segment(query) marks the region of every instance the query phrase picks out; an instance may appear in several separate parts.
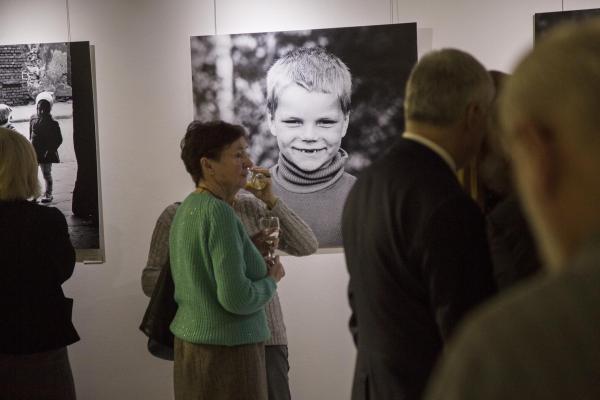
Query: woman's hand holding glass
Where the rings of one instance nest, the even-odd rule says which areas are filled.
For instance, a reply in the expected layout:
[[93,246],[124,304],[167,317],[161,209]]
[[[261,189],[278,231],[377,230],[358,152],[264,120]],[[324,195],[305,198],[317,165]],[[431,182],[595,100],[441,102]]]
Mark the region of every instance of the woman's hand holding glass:
[[285,276],[285,271],[282,264],[281,264],[279,256],[276,256],[267,262],[268,268],[268,276],[271,276],[273,280],[277,283]]
[[259,219],[259,226],[261,230],[252,237],[252,241],[263,256],[267,265],[268,271],[268,275],[272,277],[278,283],[285,274],[285,272],[278,256],[275,256],[274,253],[278,246],[279,238],[279,221],[277,217],[267,216]]
[[271,175],[269,169],[257,166],[253,166],[248,170],[247,181],[245,187],[245,189],[255,195],[259,199],[263,201],[271,209],[275,204],[278,198],[272,193]]
[[259,229],[264,233],[265,237],[265,242],[268,247],[266,258],[268,262],[274,258],[274,253],[278,245],[279,233],[280,229],[279,224],[279,219],[274,216],[264,216],[259,219]]
[[252,241],[256,247],[259,251],[261,255],[266,258],[270,254],[272,249],[277,249],[279,240],[277,237],[274,242],[271,236],[271,230],[261,230],[251,237]]

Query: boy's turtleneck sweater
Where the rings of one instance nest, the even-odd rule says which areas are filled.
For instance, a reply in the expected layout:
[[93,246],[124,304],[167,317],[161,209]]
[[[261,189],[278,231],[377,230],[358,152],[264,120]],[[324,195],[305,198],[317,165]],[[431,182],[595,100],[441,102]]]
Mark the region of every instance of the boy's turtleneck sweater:
[[301,218],[311,227],[319,242],[319,247],[342,247],[341,224],[341,217],[344,203],[347,195],[357,178],[343,171],[348,155],[344,150],[340,149],[337,155],[324,167],[315,171],[304,171],[280,154],[278,163],[270,169],[272,175],[273,191],[278,196]]

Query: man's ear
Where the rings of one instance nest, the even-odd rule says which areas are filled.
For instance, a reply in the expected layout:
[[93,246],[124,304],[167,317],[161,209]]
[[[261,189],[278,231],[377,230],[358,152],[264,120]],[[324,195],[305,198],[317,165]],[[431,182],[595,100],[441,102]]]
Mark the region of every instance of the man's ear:
[[346,135],[349,124],[350,111],[345,115],[343,123],[342,138]]
[[277,135],[274,125],[274,121],[273,120],[274,116],[270,111],[268,112],[267,113],[267,121],[270,133],[274,136],[276,137]]
[[526,121],[521,123],[517,130],[519,137],[514,139],[518,141],[518,145],[522,147],[524,154],[528,159],[528,164],[532,170],[534,180],[533,181],[542,196],[547,197],[551,197],[556,193],[560,179],[561,161],[556,142],[556,134],[552,129],[541,123],[534,121]]
[[467,130],[477,129],[478,130],[482,128],[482,123],[486,116],[486,115],[480,104],[474,103],[470,103],[467,107],[465,114],[465,123]]

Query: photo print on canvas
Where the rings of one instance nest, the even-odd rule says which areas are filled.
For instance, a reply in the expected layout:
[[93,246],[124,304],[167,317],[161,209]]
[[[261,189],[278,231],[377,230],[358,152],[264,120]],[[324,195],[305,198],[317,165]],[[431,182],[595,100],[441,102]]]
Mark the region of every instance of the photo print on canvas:
[[77,252],[78,261],[101,261],[103,256],[99,202],[96,133],[94,113],[90,49],[89,42],[59,42],[6,45],[0,45],[0,125],[13,129],[32,141],[40,167],[38,175],[43,195],[34,201],[58,208],[66,217],[72,242]]
[[346,196],[360,171],[381,155],[404,130],[403,106],[405,85],[411,69],[417,59],[416,23],[227,35],[198,36],[190,38],[195,119],[206,121],[219,119],[243,125],[248,130],[251,158],[255,164],[270,168],[275,193],[313,229],[322,248],[341,248],[341,213]]

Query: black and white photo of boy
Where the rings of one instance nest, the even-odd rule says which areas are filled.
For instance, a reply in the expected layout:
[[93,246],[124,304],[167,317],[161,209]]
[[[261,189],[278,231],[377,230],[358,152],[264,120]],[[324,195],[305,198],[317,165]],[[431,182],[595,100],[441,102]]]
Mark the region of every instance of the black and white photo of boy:
[[324,29],[191,37],[192,78],[195,119],[206,121],[220,119],[243,125],[249,131],[249,151],[254,164],[270,169],[274,190],[315,232],[321,248],[341,248],[340,214],[347,194],[362,169],[381,156],[404,129],[403,103],[406,80],[417,58],[416,23]]

